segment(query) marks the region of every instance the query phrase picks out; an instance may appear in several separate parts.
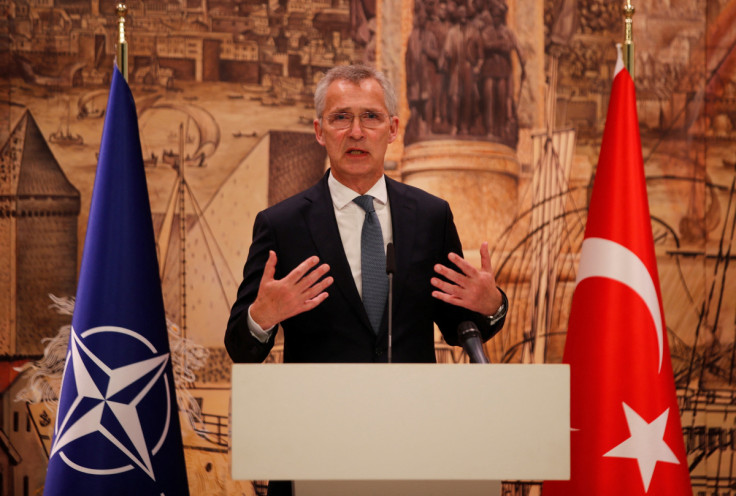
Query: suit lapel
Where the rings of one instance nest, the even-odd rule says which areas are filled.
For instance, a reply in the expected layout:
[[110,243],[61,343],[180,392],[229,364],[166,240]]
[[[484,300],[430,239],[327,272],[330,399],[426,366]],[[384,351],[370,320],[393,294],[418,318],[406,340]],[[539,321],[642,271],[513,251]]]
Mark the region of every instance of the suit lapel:
[[402,295],[401,288],[406,287],[407,269],[411,259],[411,253],[415,242],[416,210],[416,201],[407,196],[401,184],[387,177],[386,180],[391,212],[396,263],[396,273],[394,277],[394,302],[399,302]]
[[305,221],[310,230],[313,242],[317,249],[321,262],[327,262],[330,266],[329,274],[334,278],[333,286],[340,292],[370,332],[373,333],[369,320],[356,286],[342,244],[327,181],[327,174],[320,183],[306,192],[305,197],[308,204],[304,212]]

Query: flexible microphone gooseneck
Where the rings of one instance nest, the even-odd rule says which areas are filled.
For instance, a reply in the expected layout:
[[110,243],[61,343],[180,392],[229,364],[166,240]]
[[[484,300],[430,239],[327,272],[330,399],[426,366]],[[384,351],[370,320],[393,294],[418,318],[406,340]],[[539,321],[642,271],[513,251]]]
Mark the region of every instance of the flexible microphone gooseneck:
[[475,323],[468,321],[462,321],[459,325],[457,330],[459,342],[468,355],[471,363],[476,363],[489,364],[490,362],[484,351],[480,332]]
[[388,276],[389,285],[388,294],[388,363],[392,363],[392,342],[393,292],[393,277],[396,269],[394,245],[391,241],[386,247],[386,272]]

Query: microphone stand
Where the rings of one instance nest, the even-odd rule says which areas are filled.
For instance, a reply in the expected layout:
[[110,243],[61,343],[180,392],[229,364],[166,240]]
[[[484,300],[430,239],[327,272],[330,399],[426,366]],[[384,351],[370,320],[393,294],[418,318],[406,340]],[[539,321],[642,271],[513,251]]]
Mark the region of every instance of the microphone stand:
[[395,271],[395,253],[393,244],[391,241],[386,247],[386,270],[389,282],[388,297],[388,363],[392,363],[392,345],[393,295],[393,278]]
[[471,363],[489,364],[490,362],[484,350],[480,332],[476,324],[471,321],[464,321],[459,324],[457,331],[459,341],[468,356]]

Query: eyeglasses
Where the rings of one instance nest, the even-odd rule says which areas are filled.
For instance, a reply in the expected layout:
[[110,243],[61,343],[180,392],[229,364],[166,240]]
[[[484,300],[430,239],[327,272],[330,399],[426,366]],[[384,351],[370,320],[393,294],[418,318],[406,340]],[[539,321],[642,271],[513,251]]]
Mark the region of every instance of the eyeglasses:
[[[375,129],[381,127],[388,119],[388,115],[379,112],[367,111],[358,115],[359,120],[361,127],[368,129]],[[326,115],[327,124],[336,129],[349,129],[353,124],[355,114],[347,112],[337,112]]]

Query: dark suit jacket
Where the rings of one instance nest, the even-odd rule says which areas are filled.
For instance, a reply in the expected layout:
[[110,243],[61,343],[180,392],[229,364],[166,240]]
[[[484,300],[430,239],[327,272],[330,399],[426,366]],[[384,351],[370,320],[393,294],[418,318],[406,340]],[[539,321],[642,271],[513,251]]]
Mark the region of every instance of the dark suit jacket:
[[[377,336],[372,329],[353,279],[341,242],[327,181],[329,171],[318,184],[259,213],[255,220],[252,243],[244,270],[244,278],[232,309],[225,337],[225,345],[234,362],[262,362],[274,344],[275,332],[267,344],[262,344],[250,334],[247,323],[247,310],[255,299],[269,250],[274,250],[278,258],[275,277],[281,279],[309,256],[317,255],[322,263],[329,263],[334,282],[327,290],[330,296],[315,309],[283,321],[285,362],[348,362],[352,363],[383,362],[387,360],[387,311]],[[464,320],[474,320],[485,341],[503,327],[503,320],[491,328],[483,316],[456,306],[446,304],[432,297],[430,279],[434,274],[434,265],[440,263],[452,266],[447,258],[449,252],[463,253],[448,203],[419,189],[394,181],[387,177],[386,181],[392,220],[396,262],[394,286],[392,358],[394,362],[435,362],[433,321],[437,323],[447,343],[457,345],[457,325]]]

